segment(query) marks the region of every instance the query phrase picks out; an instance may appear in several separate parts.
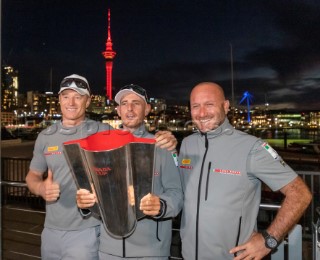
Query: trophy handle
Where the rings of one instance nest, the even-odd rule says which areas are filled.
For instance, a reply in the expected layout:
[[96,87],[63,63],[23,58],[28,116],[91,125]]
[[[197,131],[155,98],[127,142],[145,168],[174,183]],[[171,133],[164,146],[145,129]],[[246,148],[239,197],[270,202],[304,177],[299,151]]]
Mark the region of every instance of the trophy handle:
[[[75,144],[65,144],[63,145],[65,157],[67,161],[74,179],[76,183],[77,188],[80,189],[86,189],[90,191],[91,192],[93,192],[91,185],[92,183],[91,175],[90,174],[86,163],[84,162],[86,161],[82,154],[82,151],[79,144],[77,143],[73,143]],[[98,216],[100,216],[100,212],[99,208],[97,204],[93,205],[95,206],[89,208],[92,213]]]
[[153,183],[154,167],[154,163],[155,145],[148,143],[130,143],[129,155],[128,158],[131,163],[132,171],[132,178],[135,198],[136,204],[135,203],[136,211],[136,217],[138,221],[140,219],[146,216],[143,213],[139,208],[141,199],[146,195],[153,192]]

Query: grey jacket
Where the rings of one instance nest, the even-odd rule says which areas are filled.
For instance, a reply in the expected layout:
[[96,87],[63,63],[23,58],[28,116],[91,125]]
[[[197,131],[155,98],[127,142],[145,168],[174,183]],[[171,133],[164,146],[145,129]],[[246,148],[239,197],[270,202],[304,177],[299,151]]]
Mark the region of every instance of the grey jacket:
[[252,233],[256,228],[256,220],[259,208],[261,193],[261,179],[274,190],[278,190],[290,182],[297,176],[293,170],[285,164],[277,153],[262,140],[234,129],[226,119],[221,126],[214,130],[205,134],[196,133],[183,140],[179,156],[179,165],[184,193],[184,203],[181,226],[182,254],[185,259],[233,259],[234,256],[229,253],[230,249],[247,241]]
[[51,169],[53,173],[53,178],[55,182],[59,183],[60,187],[60,196],[58,201],[46,203],[46,214],[44,226],[48,228],[67,231],[72,230],[81,230],[86,228],[100,225],[100,221],[93,217],[91,217],[84,219],[79,213],[78,207],[75,202],[75,197],[77,189],[76,185],[71,173],[70,169],[63,152],[63,143],[69,141],[87,137],[98,132],[113,129],[110,125],[94,121],[86,118],[80,125],[72,127],[64,127],[60,121],[43,130],[38,136],[36,140],[32,159],[30,165],[30,169],[43,173],[47,171],[47,169]]

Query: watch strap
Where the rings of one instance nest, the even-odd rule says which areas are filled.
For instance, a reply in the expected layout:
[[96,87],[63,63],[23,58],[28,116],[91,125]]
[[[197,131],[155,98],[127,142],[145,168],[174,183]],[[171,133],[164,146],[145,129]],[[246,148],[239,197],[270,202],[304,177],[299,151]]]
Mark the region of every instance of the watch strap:
[[[265,246],[270,249],[273,250],[274,250],[278,247],[279,243],[279,242],[276,238],[271,235],[265,230],[264,229],[261,233],[265,240]],[[270,242],[274,244],[272,247],[270,244]]]

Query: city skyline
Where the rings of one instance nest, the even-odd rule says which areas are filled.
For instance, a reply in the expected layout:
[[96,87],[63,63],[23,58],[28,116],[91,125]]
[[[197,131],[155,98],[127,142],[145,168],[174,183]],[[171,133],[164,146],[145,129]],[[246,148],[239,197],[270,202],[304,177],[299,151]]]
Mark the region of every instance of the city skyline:
[[318,44],[320,35],[320,3],[316,1],[288,0],[280,1],[241,1],[231,0],[222,2],[201,0],[187,1],[161,1],[151,0],[131,1],[127,0],[119,1],[74,1],[2,0],[2,63],[12,66],[19,71],[19,92],[34,90],[45,91],[50,90],[50,71],[52,71],[52,91],[57,92],[60,81],[66,75],[77,73],[87,77],[94,93],[99,94],[105,93],[105,61],[100,53],[104,50],[107,37],[107,14],[110,7],[113,49],[118,53],[113,65],[113,78],[114,92],[127,83],[136,83],[147,89],[149,96],[166,99],[170,102],[185,103],[192,87],[197,83],[203,81],[214,81],[222,85],[226,93],[227,98],[231,99],[231,46],[233,55],[235,104],[238,105],[244,92],[249,91],[253,96],[252,106],[261,105],[268,101],[270,108],[285,108],[320,109],[319,93],[320,85],[320,45]]

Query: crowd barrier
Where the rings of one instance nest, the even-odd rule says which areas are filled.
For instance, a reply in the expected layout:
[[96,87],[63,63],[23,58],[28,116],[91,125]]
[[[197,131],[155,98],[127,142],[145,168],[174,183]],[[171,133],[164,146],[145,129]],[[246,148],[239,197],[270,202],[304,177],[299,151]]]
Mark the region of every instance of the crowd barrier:
[[[320,222],[319,218],[320,214],[319,205],[320,175],[320,171],[297,171],[307,184],[313,194],[313,199],[309,207],[300,221],[290,233],[286,239],[282,243],[276,253],[270,256],[272,260],[302,260],[302,252],[303,248],[302,243],[303,239],[307,239],[311,238],[312,242],[313,260],[320,260]],[[25,176],[29,168],[30,159],[12,158],[1,158],[1,183],[2,205],[3,208],[14,205],[15,209],[36,213],[44,213],[45,205],[43,199],[30,193],[25,182]],[[176,223],[173,229],[172,255],[169,259],[182,259],[180,254],[179,225],[179,221],[175,221]],[[260,212],[265,211],[276,211],[279,205],[260,204]],[[39,256],[33,256],[27,256],[31,259],[39,259]],[[32,234],[38,236],[36,240],[40,242],[40,234]],[[10,229],[6,228],[5,231],[10,233]],[[38,223],[40,226],[44,223]],[[17,232],[16,229],[11,231]],[[2,245],[6,242],[3,240]]]
[[316,222],[313,222],[313,258],[315,260],[319,260],[320,258],[320,207],[317,207],[316,209],[317,217],[318,215]]

